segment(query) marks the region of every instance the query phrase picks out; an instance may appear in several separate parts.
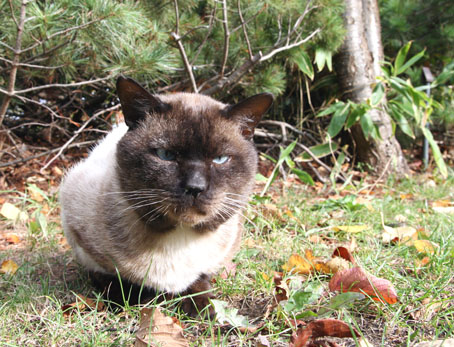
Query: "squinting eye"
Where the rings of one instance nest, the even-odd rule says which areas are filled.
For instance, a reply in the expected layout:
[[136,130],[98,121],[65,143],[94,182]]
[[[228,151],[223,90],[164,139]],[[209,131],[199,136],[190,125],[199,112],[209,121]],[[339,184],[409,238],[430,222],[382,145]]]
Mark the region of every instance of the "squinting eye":
[[216,164],[222,164],[226,163],[229,159],[231,157],[227,156],[219,156],[215,158],[214,157],[213,162]]
[[160,149],[156,149],[156,153],[159,158],[166,161],[172,161],[176,159],[176,154],[173,152],[165,149],[159,148]]

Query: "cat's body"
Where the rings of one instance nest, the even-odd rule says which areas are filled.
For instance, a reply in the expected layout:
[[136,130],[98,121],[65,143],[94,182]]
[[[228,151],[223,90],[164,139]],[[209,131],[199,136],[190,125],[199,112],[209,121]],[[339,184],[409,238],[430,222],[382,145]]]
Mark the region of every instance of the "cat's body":
[[92,272],[116,276],[117,270],[124,279],[133,283],[169,293],[191,292],[200,290],[199,280],[205,280],[229,262],[239,247],[242,228],[241,210],[244,206],[252,188],[257,162],[256,152],[250,138],[255,125],[271,103],[271,95],[262,94],[233,106],[228,106],[205,96],[181,93],[154,97],[130,79],[120,78],[117,87],[126,122],[115,129],[92,151],[89,157],[70,170],[61,186],[62,219],[64,230],[79,262]]

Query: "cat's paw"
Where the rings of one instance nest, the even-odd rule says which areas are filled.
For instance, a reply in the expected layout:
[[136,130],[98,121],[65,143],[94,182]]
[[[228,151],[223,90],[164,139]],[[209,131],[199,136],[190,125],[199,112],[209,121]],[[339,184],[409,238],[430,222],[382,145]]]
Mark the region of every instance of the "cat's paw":
[[211,304],[210,299],[213,299],[215,296],[211,293],[205,293],[185,298],[182,302],[182,309],[188,316],[193,317],[209,318],[212,321],[215,317],[215,312],[213,307]]

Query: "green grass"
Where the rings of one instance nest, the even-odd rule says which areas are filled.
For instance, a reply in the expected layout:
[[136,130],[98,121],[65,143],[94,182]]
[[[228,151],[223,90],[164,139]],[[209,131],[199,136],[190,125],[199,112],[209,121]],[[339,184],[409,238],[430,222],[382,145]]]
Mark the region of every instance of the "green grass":
[[[258,327],[255,331],[233,328],[210,321],[184,317],[173,303],[160,304],[165,313],[176,316],[183,322],[186,336],[192,345],[255,346],[258,335],[265,336],[272,346],[287,346],[294,329],[290,323],[291,318],[303,315],[305,321],[320,318],[338,318],[353,325],[375,346],[409,346],[421,341],[454,337],[454,234],[452,230],[454,215],[434,212],[429,206],[432,201],[443,199],[454,201],[454,180],[440,181],[435,186],[427,185],[421,176],[399,182],[390,180],[384,185],[375,185],[369,208],[363,203],[355,203],[354,198],[359,191],[369,189],[365,181],[358,187],[348,187],[338,192],[326,188],[320,191],[297,184],[283,190],[281,181],[276,181],[264,199],[255,198],[247,215],[253,223],[247,223],[242,247],[235,259],[237,265],[236,274],[225,279],[218,277],[214,286],[217,298],[247,317],[252,326]],[[0,222],[2,233],[17,233],[23,241],[15,245],[8,245],[0,238],[0,260],[13,259],[20,267],[14,275],[0,274],[0,345],[5,346],[44,345],[72,346],[76,345],[91,346],[133,345],[139,324],[140,307],[129,307],[122,314],[103,311],[73,309],[71,315],[63,313],[62,306],[76,302],[77,295],[98,299],[92,288],[84,271],[74,262],[70,251],[62,241],[62,233],[58,217],[58,203],[55,196],[47,196],[39,202],[27,193],[5,192],[4,197],[27,213],[34,222],[14,223],[3,218]],[[303,255],[306,249],[312,250],[315,256],[330,258],[333,251],[338,245],[349,245],[354,237],[357,245],[354,256],[358,264],[373,275],[391,281],[396,289],[400,301],[393,305],[385,304],[367,298],[333,309],[329,301],[339,293],[329,292],[328,285],[331,275],[316,273],[307,277],[284,274],[284,282],[288,284],[293,304],[283,302],[277,307],[272,306],[275,287],[273,276],[294,252]],[[406,218],[405,224],[429,232],[426,238],[440,246],[435,254],[429,255],[430,263],[421,269],[414,262],[426,256],[407,244],[382,244],[382,217],[385,225],[396,225],[402,218]],[[360,233],[334,232],[332,226],[366,224],[371,228]],[[355,340],[351,339],[342,342],[348,346],[356,346]],[[401,199],[400,194],[412,194],[411,198]]]

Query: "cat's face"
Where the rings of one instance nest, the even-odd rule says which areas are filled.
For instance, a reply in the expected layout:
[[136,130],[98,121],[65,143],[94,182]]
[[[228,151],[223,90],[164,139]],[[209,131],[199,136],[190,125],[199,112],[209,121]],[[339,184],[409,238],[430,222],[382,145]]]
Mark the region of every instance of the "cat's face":
[[[117,160],[120,179],[125,198],[129,200],[131,207],[148,223],[164,218],[170,221],[195,227],[204,225],[212,227],[223,222],[243,208],[251,191],[257,166],[257,155],[253,144],[250,140],[254,127],[262,113],[268,108],[272,100],[271,95],[265,94],[244,105],[227,106],[206,96],[181,93],[162,96],[143,95],[143,90],[138,91],[134,81],[122,79],[118,84],[120,98],[127,123],[130,129],[120,142],[117,149]],[[124,94],[132,91],[133,97],[126,100]]]

